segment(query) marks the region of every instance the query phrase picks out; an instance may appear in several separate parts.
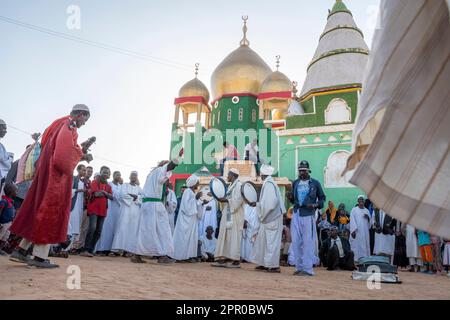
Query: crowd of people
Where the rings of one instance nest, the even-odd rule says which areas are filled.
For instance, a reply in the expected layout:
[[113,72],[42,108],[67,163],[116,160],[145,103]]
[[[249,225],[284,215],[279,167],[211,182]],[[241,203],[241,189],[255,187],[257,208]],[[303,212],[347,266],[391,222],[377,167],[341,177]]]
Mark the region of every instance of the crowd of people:
[[[183,149],[175,159],[160,162],[147,176],[144,184],[140,184],[138,172],[132,170],[126,183],[119,171],[112,172],[108,166],[102,166],[96,174],[93,167],[85,164],[93,159],[89,149],[95,137],[79,145],[77,131],[89,120],[90,112],[86,105],[75,105],[69,115],[53,122],[42,135],[33,134],[33,142],[16,162],[0,142],[0,173],[2,196],[0,203],[0,255],[9,254],[10,260],[41,268],[58,268],[48,257],[68,258],[72,254],[91,258],[97,255],[126,256],[134,263],[145,263],[148,256],[157,259],[158,263],[189,262],[210,262],[213,267],[240,268],[243,262],[254,263],[256,270],[272,273],[282,272],[280,266],[294,266],[296,276],[313,276],[316,268],[321,266],[331,270],[354,270],[360,259],[374,255],[388,257],[393,265],[413,271],[432,274],[449,273],[450,257],[450,240],[437,237],[394,219],[371,203],[365,196],[358,196],[355,206],[348,212],[344,204],[335,205],[331,200],[325,208],[326,196],[320,182],[312,177],[309,162],[301,161],[298,165],[298,179],[293,182],[291,191],[285,200],[273,178],[275,169],[269,165],[261,164],[256,139],[245,147],[245,159],[255,162],[262,184],[258,202],[247,203],[242,196],[239,170],[231,167],[226,178],[229,185],[225,197],[218,199],[200,190],[200,178],[194,174],[189,177],[177,196],[170,180],[171,174],[183,157]],[[223,144],[228,152],[220,165],[222,171],[225,160],[239,158],[236,148],[228,143]],[[0,139],[7,133],[7,124],[0,119]]]

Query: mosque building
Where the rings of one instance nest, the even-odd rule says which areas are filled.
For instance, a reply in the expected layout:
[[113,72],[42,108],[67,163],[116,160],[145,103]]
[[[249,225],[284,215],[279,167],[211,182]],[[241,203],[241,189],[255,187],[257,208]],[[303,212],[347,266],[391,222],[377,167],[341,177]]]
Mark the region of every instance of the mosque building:
[[[171,156],[176,155],[182,146],[185,150],[184,162],[174,170],[171,180],[178,191],[189,175],[195,172],[208,171],[218,176],[216,162],[202,158],[222,150],[221,140],[212,147],[213,135],[219,133],[223,139],[235,145],[243,159],[245,144],[258,137],[261,159],[275,167],[279,178],[295,180],[297,176],[297,163],[301,160],[309,161],[313,177],[321,182],[328,199],[334,201],[336,206],[342,202],[349,208],[353,207],[357,195],[364,192],[347,182],[347,178],[341,175],[351,151],[352,134],[362,85],[362,79],[369,51],[362,32],[356,25],[351,12],[341,0],[337,0],[329,12],[326,25],[313,58],[307,69],[307,76],[299,93],[296,84],[279,70],[280,60],[278,55],[275,72],[251,47],[247,35],[247,17],[244,17],[243,36],[238,48],[229,54],[216,68],[212,74],[210,83],[211,95],[207,87],[198,77],[198,64],[195,77],[182,86],[175,101],[175,115],[172,127]],[[239,132],[238,137],[229,136],[229,132]]]

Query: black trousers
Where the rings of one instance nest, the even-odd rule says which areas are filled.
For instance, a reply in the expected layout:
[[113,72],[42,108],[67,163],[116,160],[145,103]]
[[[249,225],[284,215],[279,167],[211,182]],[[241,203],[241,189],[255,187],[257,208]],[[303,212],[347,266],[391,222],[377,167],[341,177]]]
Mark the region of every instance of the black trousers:
[[90,214],[92,215],[89,215],[89,225],[88,232],[86,238],[85,244],[85,248],[88,252],[93,253],[95,248],[96,244],[100,238],[102,230],[105,217],[98,216],[94,214]]
[[371,256],[372,255],[373,255],[375,240],[375,229],[371,228],[369,230],[370,249]]
[[328,270],[335,270],[339,268],[343,270],[348,270],[353,271],[354,269],[354,253],[351,251],[349,252],[342,258],[339,257],[339,251],[338,249],[335,245],[334,247],[329,249],[327,256],[325,257],[326,261],[326,265]]

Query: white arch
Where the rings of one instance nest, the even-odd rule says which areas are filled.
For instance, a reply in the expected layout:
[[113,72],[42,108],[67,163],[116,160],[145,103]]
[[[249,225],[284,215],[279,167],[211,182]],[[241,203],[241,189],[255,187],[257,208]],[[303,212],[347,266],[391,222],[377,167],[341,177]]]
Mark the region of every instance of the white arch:
[[355,187],[347,181],[349,177],[346,173],[345,177],[341,175],[343,171],[346,166],[347,160],[351,153],[345,150],[337,150],[330,154],[327,161],[327,165],[324,169],[324,186],[327,188],[344,188]]
[[325,114],[325,124],[333,124],[346,123],[351,122],[351,109],[348,105],[346,101],[340,98],[336,98],[331,100],[324,112]]

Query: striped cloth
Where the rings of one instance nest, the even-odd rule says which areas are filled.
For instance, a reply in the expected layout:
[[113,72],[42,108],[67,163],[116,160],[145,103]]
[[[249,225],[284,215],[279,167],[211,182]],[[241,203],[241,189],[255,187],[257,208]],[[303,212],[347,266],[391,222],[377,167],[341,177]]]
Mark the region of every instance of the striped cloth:
[[399,220],[436,235],[450,237],[450,31],[449,0],[382,0],[380,10],[380,27],[376,32],[365,76],[353,138],[353,153],[347,164],[347,170],[354,170],[351,182],[364,190],[375,205]]

